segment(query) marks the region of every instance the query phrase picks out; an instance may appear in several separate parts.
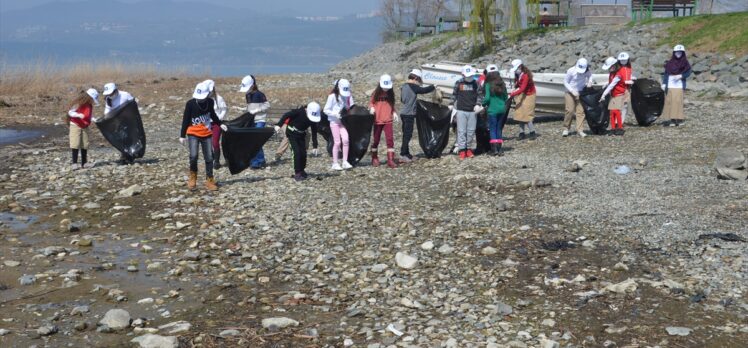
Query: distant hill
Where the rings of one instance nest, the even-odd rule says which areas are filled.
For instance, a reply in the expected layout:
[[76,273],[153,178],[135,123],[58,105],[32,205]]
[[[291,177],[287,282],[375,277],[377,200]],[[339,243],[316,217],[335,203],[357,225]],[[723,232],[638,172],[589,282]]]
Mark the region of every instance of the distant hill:
[[353,14],[336,21],[303,21],[290,16],[259,14],[247,10],[193,2],[175,2],[168,0],[156,0],[133,4],[112,1],[88,1],[68,3],[48,3],[29,9],[3,12],[0,24],[0,60],[7,66],[38,60],[64,64],[79,61],[111,60],[120,62],[151,63],[166,66],[190,66],[200,70],[210,69],[215,73],[223,75],[237,75],[242,71],[262,73],[271,72],[323,71],[342,60],[369,50],[380,43],[381,18],[356,18]]

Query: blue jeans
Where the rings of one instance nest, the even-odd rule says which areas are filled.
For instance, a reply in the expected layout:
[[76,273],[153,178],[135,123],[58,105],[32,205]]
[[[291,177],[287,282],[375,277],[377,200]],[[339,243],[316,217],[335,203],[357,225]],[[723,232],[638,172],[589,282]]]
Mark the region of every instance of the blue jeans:
[[488,117],[489,128],[490,138],[493,142],[498,142],[498,140],[503,140],[503,129],[505,125],[506,121],[506,114],[497,114],[493,115],[489,114]]
[[[263,149],[260,149],[260,150],[256,156],[252,160],[250,164],[251,168],[259,168],[265,165],[267,163],[266,162]],[[255,128],[264,128],[266,123],[267,122],[261,121],[259,122],[255,122],[254,125]]]

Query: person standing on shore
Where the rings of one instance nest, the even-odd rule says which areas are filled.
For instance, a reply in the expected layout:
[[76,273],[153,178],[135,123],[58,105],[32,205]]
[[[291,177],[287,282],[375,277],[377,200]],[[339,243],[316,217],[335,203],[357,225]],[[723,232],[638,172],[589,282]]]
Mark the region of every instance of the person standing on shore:
[[[209,97],[214,101],[214,109],[219,120],[223,121],[227,113],[228,109],[226,102],[217,92],[215,88],[215,83],[212,79],[204,81],[210,92]],[[212,134],[212,145],[214,161],[213,169],[218,169],[221,167],[220,160],[221,153],[220,142],[222,131],[219,124],[212,124],[211,128]]]
[[205,163],[206,177],[206,188],[210,191],[216,191],[218,188],[215,181],[213,173],[213,167],[212,146],[211,142],[212,134],[211,127],[215,122],[223,131],[227,131],[227,126],[222,124],[215,111],[214,99],[208,98],[210,92],[208,84],[202,82],[197,85],[193,94],[193,98],[188,101],[185,106],[179,140],[183,144],[188,143],[189,153],[189,170],[188,189],[192,190],[196,189],[198,165],[197,162],[200,148],[202,151]]
[[516,59],[511,62],[512,67],[509,72],[515,75],[515,90],[511,92],[510,97],[515,100],[517,105],[515,109],[514,120],[520,123],[520,128],[519,139],[522,140],[526,138],[525,131],[525,126],[527,126],[529,133],[529,139],[534,140],[537,136],[533,122],[535,115],[536,93],[536,89],[534,84],[532,72],[526,67],[520,59]]
[[[92,88],[85,91],[81,91],[71,103],[67,114],[69,122],[69,142],[72,153],[71,169],[74,170],[81,168],[87,168],[87,152],[89,145],[88,127],[90,126],[93,115],[93,109],[94,105],[98,106],[98,91]],[[80,167],[78,164],[79,151],[81,160]]]
[[579,58],[574,67],[568,68],[564,81],[564,85],[566,89],[565,98],[565,115],[563,124],[564,128],[562,136],[567,138],[572,123],[572,119],[576,118],[576,133],[581,137],[585,137],[584,127],[585,113],[580,98],[580,92],[586,87],[590,87],[592,83],[592,74],[589,68],[587,59],[583,58]]
[[[332,153],[333,161],[331,169],[337,171],[353,168],[351,164],[347,161],[349,152],[349,136],[347,131],[340,119],[355,105],[352,95],[351,85],[349,81],[345,79],[335,80],[334,86],[328,97],[324,108],[324,112],[327,116],[329,120],[333,141],[333,148]],[[342,146],[342,164],[338,161]]]
[[625,123],[629,108],[631,108],[631,89],[634,83],[633,71],[629,54],[626,52],[621,52],[617,57],[618,62],[621,66],[621,71],[624,81],[626,87],[626,91],[624,97],[624,105],[622,109],[622,122]]
[[381,134],[384,130],[387,149],[387,163],[388,167],[393,169],[398,166],[395,162],[393,122],[398,119],[398,115],[394,112],[395,104],[395,98],[393,88],[393,83],[390,75],[385,74],[380,77],[380,82],[372,94],[369,105],[369,112],[375,115],[375,122],[373,131],[371,148],[372,164],[373,167],[378,167],[380,163],[378,156],[378,146],[381,139]]
[[612,135],[624,135],[624,128],[622,119],[621,110],[624,106],[626,88],[625,79],[620,64],[617,59],[613,57],[608,57],[601,69],[609,71],[609,81],[600,99],[601,104],[610,93],[612,97],[608,105],[608,110],[610,110],[610,127]]
[[[259,90],[255,77],[252,75],[247,75],[242,80],[239,92],[246,93],[247,111],[254,115],[254,127],[259,128],[263,128],[266,124],[267,112],[270,108],[270,104],[267,99],[264,93]],[[255,170],[260,169],[266,165],[264,152],[261,148],[257,155],[252,160],[250,164],[250,168]]]
[[402,106],[400,114],[402,122],[402,141],[400,153],[400,163],[408,163],[412,161],[413,157],[410,152],[409,148],[409,144],[412,138],[416,114],[418,95],[430,93],[435,91],[436,87],[432,85],[430,86],[422,87],[422,72],[418,69],[413,69],[408,76],[408,81],[401,88],[401,98]]
[[[115,83],[112,82],[105,84],[104,89],[102,94],[105,96],[105,106],[104,115],[106,116],[112,110],[134,99],[130,93],[119,90]],[[135,162],[133,157],[121,151],[121,156],[117,163],[121,165],[131,164]]]
[[495,156],[501,155],[501,148],[503,144],[503,128],[505,124],[507,116],[506,111],[506,105],[508,96],[505,84],[498,71],[490,71],[487,76],[484,87],[485,91],[483,101],[483,105],[487,110],[487,114],[490,138],[491,154]]
[[673,50],[673,54],[669,61],[665,64],[665,68],[662,87],[666,94],[663,112],[663,118],[668,119],[664,125],[669,126],[678,126],[684,122],[685,116],[683,104],[684,94],[686,87],[686,79],[691,75],[691,66],[686,56],[685,47],[682,45],[676,45]]
[[306,142],[307,129],[316,125],[321,119],[321,108],[319,104],[315,102],[311,102],[307,106],[303,106],[285,113],[274,127],[276,132],[281,131],[281,127],[285,126],[285,134],[291,148],[295,174],[293,178],[297,181],[302,181],[307,179],[308,175],[305,170],[307,161]]
[[456,82],[452,93],[453,97],[452,103],[449,107],[454,110],[457,123],[457,137],[459,156],[461,160],[474,157],[474,155],[471,147],[474,142],[477,120],[477,115],[482,109],[478,82],[476,78],[477,70],[469,65],[465,65],[462,69],[463,78]]

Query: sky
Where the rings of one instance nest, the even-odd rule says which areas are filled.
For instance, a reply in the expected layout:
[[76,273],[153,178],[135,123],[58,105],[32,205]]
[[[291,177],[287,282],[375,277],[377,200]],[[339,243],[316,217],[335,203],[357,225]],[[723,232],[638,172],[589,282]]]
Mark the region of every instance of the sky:
[[[231,7],[242,8],[256,9],[260,12],[277,14],[282,12],[287,9],[295,9],[296,11],[315,16],[327,15],[328,16],[341,16],[359,13],[364,13],[378,9],[380,0],[174,0],[177,1],[182,1],[203,2],[207,4],[218,4]],[[78,1],[76,0],[0,0],[0,12],[4,12],[19,9],[27,9],[44,3],[70,1]],[[130,3],[143,1],[145,0],[117,0]]]

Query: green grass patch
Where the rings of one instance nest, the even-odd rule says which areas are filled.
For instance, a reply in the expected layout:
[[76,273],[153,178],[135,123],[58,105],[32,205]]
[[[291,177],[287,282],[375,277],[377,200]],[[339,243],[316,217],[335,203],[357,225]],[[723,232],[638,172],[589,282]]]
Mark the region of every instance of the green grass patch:
[[672,23],[668,29],[669,36],[661,40],[660,44],[666,44],[672,46],[678,44],[684,44],[689,51],[704,52],[731,53],[738,55],[748,55],[748,12],[737,12],[735,13],[668,18],[656,18],[630,24],[631,25],[644,25],[656,23]]

